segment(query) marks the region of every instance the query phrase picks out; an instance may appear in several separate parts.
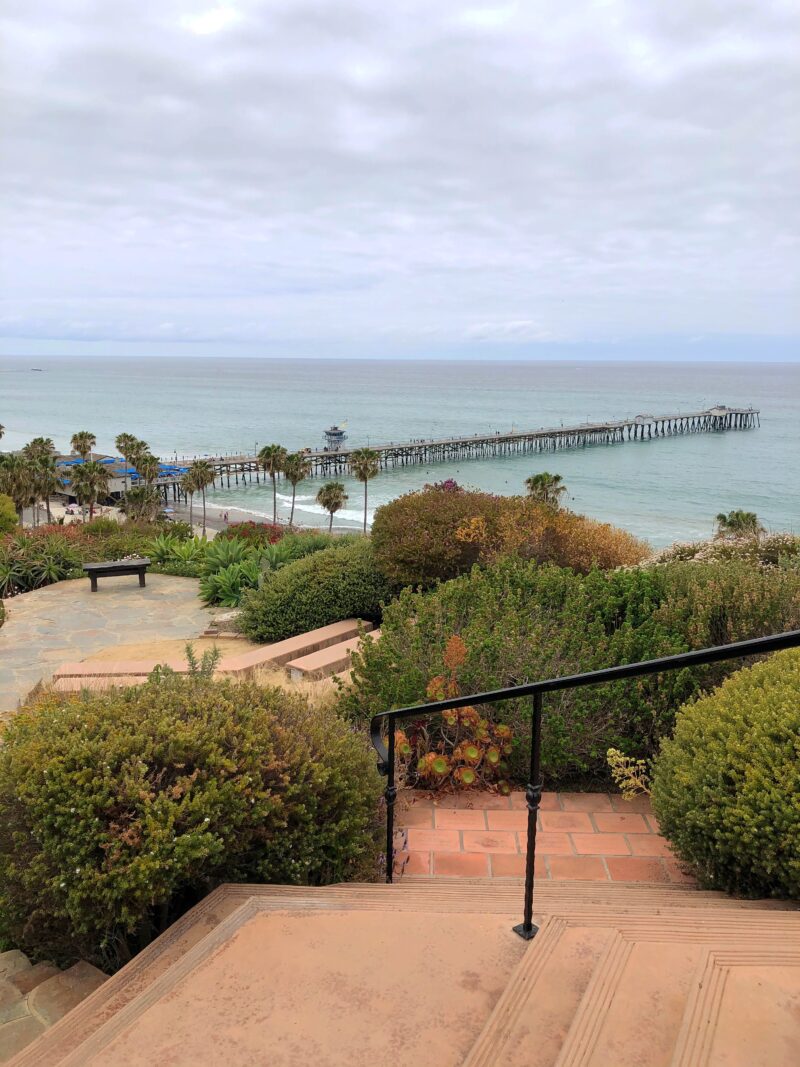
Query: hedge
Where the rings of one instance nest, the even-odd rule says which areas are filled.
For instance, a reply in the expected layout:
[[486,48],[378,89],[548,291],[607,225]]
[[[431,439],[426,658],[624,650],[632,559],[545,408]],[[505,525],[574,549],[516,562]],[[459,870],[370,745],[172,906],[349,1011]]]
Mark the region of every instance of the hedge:
[[376,569],[370,542],[363,538],[356,541],[328,548],[284,566],[259,588],[244,594],[238,625],[244,634],[256,641],[275,642],[332,623],[353,617],[374,621],[381,618],[381,605],[390,595],[388,584]]
[[679,710],[673,738],[664,740],[653,772],[653,805],[662,829],[680,858],[692,864],[703,885],[746,896],[800,898],[800,651],[790,650],[732,675],[716,692]]
[[376,829],[380,783],[368,744],[330,709],[309,707],[305,700],[279,689],[167,676],[139,687],[62,699],[52,695],[20,712],[7,724],[0,753],[0,948],[15,946],[37,957],[67,961],[81,957],[113,970],[169,926],[180,914],[221,882],[268,882],[311,885],[368,878],[376,873]]

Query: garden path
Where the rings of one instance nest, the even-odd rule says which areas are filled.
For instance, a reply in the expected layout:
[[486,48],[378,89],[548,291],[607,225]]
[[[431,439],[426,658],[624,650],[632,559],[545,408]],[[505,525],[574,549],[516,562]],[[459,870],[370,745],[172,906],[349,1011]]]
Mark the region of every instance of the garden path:
[[134,642],[197,637],[208,625],[213,612],[200,604],[197,580],[148,573],[146,587],[141,589],[135,579],[127,576],[102,578],[96,593],[91,593],[88,579],[79,579],[61,582],[4,601],[6,620],[0,631],[0,714],[14,712],[39,681],[48,681],[61,663],[83,659],[109,646]]

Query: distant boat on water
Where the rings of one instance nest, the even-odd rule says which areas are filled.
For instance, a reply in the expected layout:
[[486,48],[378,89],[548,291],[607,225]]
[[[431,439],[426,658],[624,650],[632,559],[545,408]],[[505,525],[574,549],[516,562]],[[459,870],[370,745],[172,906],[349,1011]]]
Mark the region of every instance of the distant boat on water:
[[33,372],[43,372],[43,368],[34,367],[29,369]]

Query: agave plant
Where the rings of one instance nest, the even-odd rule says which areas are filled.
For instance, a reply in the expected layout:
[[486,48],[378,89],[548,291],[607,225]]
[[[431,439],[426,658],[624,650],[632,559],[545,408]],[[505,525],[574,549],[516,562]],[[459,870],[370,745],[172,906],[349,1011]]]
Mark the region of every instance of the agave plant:
[[256,558],[253,549],[242,541],[232,540],[216,540],[209,543],[205,551],[204,570],[206,574],[211,574],[224,569],[236,563],[240,563],[247,559]]
[[207,604],[217,604],[227,607],[239,607],[242,594],[245,590],[257,587],[263,574],[257,559],[249,558],[211,573],[207,573],[200,579],[200,595]]
[[163,564],[168,562],[174,558],[174,550],[179,543],[177,539],[172,535],[161,533],[153,540],[148,548],[148,554],[154,563],[159,564]]
[[208,543],[202,537],[194,537],[183,541],[177,541],[173,550],[173,560],[183,563],[200,563],[205,559]]

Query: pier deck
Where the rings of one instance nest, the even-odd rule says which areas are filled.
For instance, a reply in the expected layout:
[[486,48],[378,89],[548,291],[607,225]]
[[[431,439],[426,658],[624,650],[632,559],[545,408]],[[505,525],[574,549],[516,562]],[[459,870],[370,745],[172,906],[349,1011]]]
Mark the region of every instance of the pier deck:
[[[751,429],[760,425],[759,411],[754,408],[734,408],[718,406],[697,412],[658,415],[642,414],[630,419],[565,426],[454,437],[374,444],[368,446],[378,454],[381,468],[386,469],[409,465],[488,458],[525,453],[547,452],[634,441],[643,441],[684,434]],[[215,484],[220,488],[265,478],[255,455],[240,454],[204,458],[213,466],[216,476]],[[350,457],[356,448],[348,447],[335,450],[305,450],[304,454],[311,464],[313,476],[342,476],[350,473]]]

